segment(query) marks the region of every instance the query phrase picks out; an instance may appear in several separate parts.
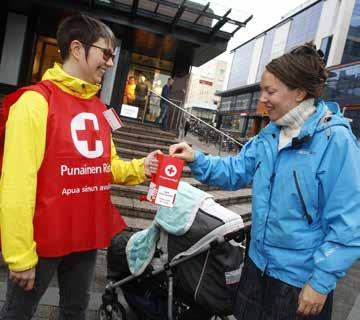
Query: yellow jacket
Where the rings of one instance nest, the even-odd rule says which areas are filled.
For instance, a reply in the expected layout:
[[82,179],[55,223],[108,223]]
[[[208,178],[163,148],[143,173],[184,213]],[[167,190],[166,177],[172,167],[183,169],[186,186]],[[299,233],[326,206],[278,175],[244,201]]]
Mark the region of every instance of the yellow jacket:
[[[4,259],[11,271],[23,271],[34,267],[37,263],[36,244],[33,237],[33,218],[35,210],[37,181],[37,173],[42,163],[45,151],[48,104],[45,98],[39,93],[32,91],[26,91],[11,108],[7,122],[1,180],[0,181],[0,216],[2,252]],[[100,85],[94,85],[66,74],[59,65],[55,64],[53,68],[49,69],[43,76],[43,80],[51,80],[65,92],[87,99],[93,97],[100,90]],[[144,171],[144,159],[128,161],[121,160],[117,155],[115,147],[112,141],[111,160],[112,178],[114,183],[133,185],[141,183],[146,179]]]

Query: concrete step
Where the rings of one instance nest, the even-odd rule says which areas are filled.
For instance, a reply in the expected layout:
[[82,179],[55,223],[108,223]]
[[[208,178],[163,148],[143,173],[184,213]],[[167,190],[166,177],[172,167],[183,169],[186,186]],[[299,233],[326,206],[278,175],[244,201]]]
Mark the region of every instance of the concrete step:
[[118,138],[113,138],[114,143],[117,148],[123,148],[132,150],[141,151],[148,153],[149,153],[155,150],[160,150],[167,155],[169,151],[169,147],[165,145],[153,144],[145,142],[140,142],[134,141]]
[[[137,198],[129,198],[129,193],[127,193],[125,197],[118,195],[112,195],[112,201],[116,207],[117,207],[127,223],[130,231],[142,229],[150,224],[154,217],[158,208],[158,206],[145,201],[141,201]],[[251,200],[251,189],[244,189],[237,191],[214,191],[208,192],[215,196],[214,197],[216,202],[226,207],[232,207],[233,211],[244,217],[243,219],[247,221],[249,218],[251,210],[249,203]],[[138,195],[142,195],[141,191],[145,189],[137,189]],[[117,194],[123,194],[119,189],[116,190]]]
[[[211,186],[206,184],[203,184],[194,178],[190,176],[186,177],[182,177],[181,180],[190,184],[195,187],[207,192],[207,191],[216,190],[220,190],[220,188],[215,186]],[[150,182],[150,180],[146,180],[148,181],[145,181],[140,185],[149,186]],[[189,168],[185,167],[187,171],[187,169]]]
[[[234,191],[212,190],[207,193],[212,194],[217,202],[224,206],[228,206],[252,201],[251,200],[251,189],[243,189],[238,191]],[[138,199],[142,196],[146,195],[148,191],[148,186],[144,185],[129,186],[119,185],[111,185],[111,195],[116,196],[125,197],[133,199]]]
[[[140,208],[141,211],[136,211],[139,209],[135,207],[138,206],[140,201],[135,199],[131,199],[135,201],[127,201],[126,207],[118,203],[123,201],[120,197],[116,197],[118,198],[114,201],[115,205],[119,210],[128,226],[127,230],[131,232],[135,232],[149,227],[153,221],[157,208],[157,206],[149,204],[145,207]],[[235,205],[233,206],[229,206],[228,209],[233,211],[241,216],[245,224],[245,228],[249,228],[251,225],[251,204],[247,203]]]
[[148,134],[146,135],[142,135],[135,133],[127,132],[119,130],[113,133],[113,139],[114,141],[120,139],[127,141],[131,141],[147,143],[152,144],[169,146],[170,145],[179,142],[177,139],[172,139],[164,138],[157,136],[152,136]]
[[173,132],[161,130],[158,126],[150,124],[134,123],[127,121],[125,121],[123,127],[118,130],[118,132],[126,132],[144,135],[145,136],[152,136],[164,138],[169,139],[175,139],[177,136],[177,134]]

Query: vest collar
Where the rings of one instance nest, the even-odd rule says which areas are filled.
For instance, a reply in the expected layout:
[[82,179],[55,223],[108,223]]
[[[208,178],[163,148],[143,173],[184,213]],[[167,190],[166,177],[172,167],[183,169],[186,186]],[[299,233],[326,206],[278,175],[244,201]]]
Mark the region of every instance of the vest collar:
[[54,66],[46,71],[42,79],[43,80],[50,80],[53,82],[64,91],[72,95],[77,96],[84,99],[89,99],[93,97],[97,94],[101,87],[99,84],[93,84],[72,76],[66,73],[62,68],[60,64],[55,63]]

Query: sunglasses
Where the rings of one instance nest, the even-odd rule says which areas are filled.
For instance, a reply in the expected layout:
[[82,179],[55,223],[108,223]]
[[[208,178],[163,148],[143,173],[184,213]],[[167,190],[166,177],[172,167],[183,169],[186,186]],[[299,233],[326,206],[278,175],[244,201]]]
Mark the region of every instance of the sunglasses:
[[107,61],[110,59],[114,59],[116,55],[116,51],[113,51],[113,50],[109,48],[105,48],[91,44],[83,42],[80,42],[83,44],[88,46],[93,47],[100,49],[103,53],[103,58],[106,62]]

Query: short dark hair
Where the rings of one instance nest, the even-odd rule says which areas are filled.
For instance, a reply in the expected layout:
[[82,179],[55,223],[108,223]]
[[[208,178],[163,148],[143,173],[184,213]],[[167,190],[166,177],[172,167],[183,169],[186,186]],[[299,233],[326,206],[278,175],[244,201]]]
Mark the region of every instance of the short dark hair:
[[291,89],[302,89],[307,93],[307,97],[317,98],[321,96],[328,74],[325,62],[313,43],[308,42],[293,49],[289,52],[277,58],[273,59],[270,63],[266,65],[266,70],[271,73]]
[[89,44],[92,44],[97,41],[101,38],[103,38],[111,45],[115,48],[116,44],[116,39],[111,29],[105,24],[99,20],[83,14],[78,15],[70,16],[64,19],[60,24],[57,31],[57,39],[60,52],[62,60],[65,61],[69,56],[69,51],[70,45],[72,41],[77,40],[83,43],[85,49],[86,57],[87,59],[90,47]]

